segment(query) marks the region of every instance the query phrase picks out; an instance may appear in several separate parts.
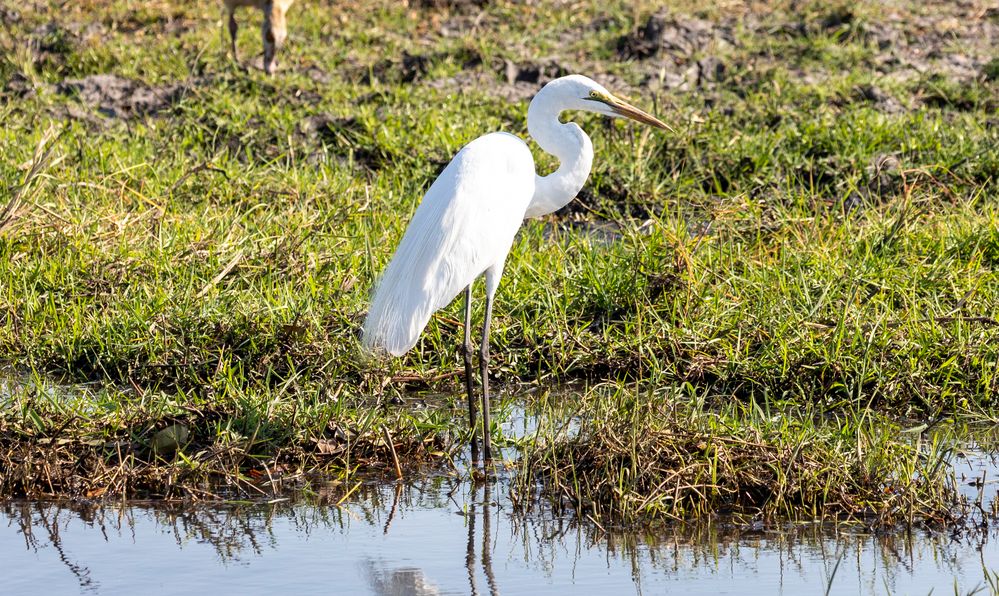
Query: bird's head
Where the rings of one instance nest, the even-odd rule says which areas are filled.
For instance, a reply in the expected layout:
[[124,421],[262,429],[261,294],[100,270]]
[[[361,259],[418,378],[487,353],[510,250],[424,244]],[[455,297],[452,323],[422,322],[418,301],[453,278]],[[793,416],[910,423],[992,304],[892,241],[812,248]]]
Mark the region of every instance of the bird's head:
[[671,127],[653,116],[617,97],[601,85],[589,78],[581,75],[568,75],[551,81],[543,88],[541,92],[557,94],[563,109],[571,110],[575,109],[593,112],[611,117],[624,117],[665,130],[674,131]]

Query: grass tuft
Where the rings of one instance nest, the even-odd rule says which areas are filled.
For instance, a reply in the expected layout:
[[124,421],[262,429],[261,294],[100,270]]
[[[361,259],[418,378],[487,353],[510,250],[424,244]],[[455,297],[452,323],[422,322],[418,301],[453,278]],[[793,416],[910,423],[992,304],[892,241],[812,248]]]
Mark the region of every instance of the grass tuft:
[[899,424],[867,409],[834,414],[787,404],[732,403],[708,408],[700,398],[676,391],[638,392],[620,386],[593,390],[582,399],[570,433],[550,432],[560,424],[565,428],[565,418],[556,415],[548,428],[525,440],[517,489],[529,505],[539,498],[560,512],[566,510],[616,526],[688,520],[726,514],[770,522],[783,519],[806,521],[856,521],[879,527],[913,524],[954,524],[975,507],[959,493],[950,463],[955,458],[955,444],[923,429],[905,432]]

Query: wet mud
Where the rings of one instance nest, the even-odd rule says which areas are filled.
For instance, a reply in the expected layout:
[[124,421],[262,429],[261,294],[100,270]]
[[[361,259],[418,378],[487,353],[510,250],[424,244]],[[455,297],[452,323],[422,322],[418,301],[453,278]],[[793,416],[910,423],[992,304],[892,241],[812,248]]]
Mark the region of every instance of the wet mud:
[[682,16],[674,16],[663,10],[650,16],[635,32],[625,35],[618,39],[616,49],[620,58],[644,60],[662,55],[667,55],[680,58],[690,58],[696,53],[704,51],[712,42],[728,45],[736,45],[731,22],[715,23],[707,20]]

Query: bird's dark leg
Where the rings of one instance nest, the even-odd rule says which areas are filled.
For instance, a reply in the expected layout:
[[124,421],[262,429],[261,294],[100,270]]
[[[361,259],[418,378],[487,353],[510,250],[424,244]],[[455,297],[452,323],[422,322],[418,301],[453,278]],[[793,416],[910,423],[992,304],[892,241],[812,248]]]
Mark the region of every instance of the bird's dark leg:
[[469,421],[471,432],[471,455],[473,466],[479,462],[479,450],[475,434],[477,422],[476,404],[474,397],[472,354],[471,330],[472,300],[472,288],[470,284],[466,289],[465,320],[463,352],[465,368],[465,378],[469,415]]
[[236,42],[238,29],[238,25],[235,19],[234,11],[230,11],[228,14],[228,29],[230,36],[232,58],[238,65],[239,61],[237,51],[237,47]]
[[487,288],[486,299],[486,305],[480,354],[480,364],[482,383],[482,404],[484,459],[487,462],[491,460],[490,421],[490,410],[488,376],[489,344],[489,331],[493,301],[493,297]]
[[273,2],[266,2],[264,9],[264,18],[262,26],[262,35],[264,51],[263,65],[264,69],[267,74],[273,74],[277,42],[274,29],[275,25],[273,18],[274,9]]

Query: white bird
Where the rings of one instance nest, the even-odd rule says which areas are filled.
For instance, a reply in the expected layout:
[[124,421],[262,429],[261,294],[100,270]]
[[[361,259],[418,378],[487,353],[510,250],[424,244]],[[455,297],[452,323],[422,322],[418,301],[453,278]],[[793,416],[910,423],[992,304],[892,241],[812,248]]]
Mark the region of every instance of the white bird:
[[473,396],[471,325],[471,285],[481,274],[485,276],[486,304],[480,352],[484,457],[491,460],[488,375],[489,330],[493,301],[512,242],[524,219],[552,213],[570,202],[583,186],[591,170],[593,150],[590,138],[573,122],[562,123],[558,117],[565,110],[584,110],[612,117],[621,116],[671,131],[665,123],[616,97],[593,80],[581,75],[569,75],[548,82],[531,101],[527,117],[528,132],[541,148],[559,159],[559,169],[547,176],[537,176],[531,152],[525,142],[513,135],[499,132],[483,135],[461,149],[431,186],[415,212],[392,259],[381,277],[364,325],[362,343],[366,350],[401,356],[414,346],[433,313],[446,306],[464,289],[465,295],[464,361],[470,424],[473,430],[471,445],[473,462],[479,462],[474,430],[477,422],[476,405]]

